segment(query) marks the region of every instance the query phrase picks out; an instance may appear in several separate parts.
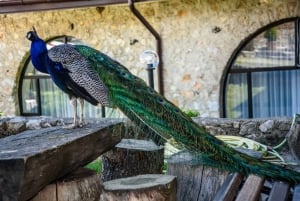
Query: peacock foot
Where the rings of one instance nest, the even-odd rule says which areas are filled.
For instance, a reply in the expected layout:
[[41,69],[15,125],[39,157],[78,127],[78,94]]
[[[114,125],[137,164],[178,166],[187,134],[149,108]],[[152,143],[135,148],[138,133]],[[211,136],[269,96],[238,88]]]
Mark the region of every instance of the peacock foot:
[[74,123],[67,125],[63,126],[63,128],[70,129],[82,128],[83,127],[89,124],[84,122],[85,121],[81,121],[79,122]]
[[78,125],[78,127],[82,128],[83,127],[87,125],[88,123],[83,122],[85,121],[80,121]]
[[[68,129],[74,129],[82,127],[81,123],[78,122],[78,117],[76,117],[73,119],[73,123],[71,124],[70,124],[63,126],[63,128]],[[82,122],[81,120],[80,122]]]
[[63,128],[68,129],[73,129],[81,127],[78,125],[80,124],[77,124],[71,123],[73,124],[64,125]]

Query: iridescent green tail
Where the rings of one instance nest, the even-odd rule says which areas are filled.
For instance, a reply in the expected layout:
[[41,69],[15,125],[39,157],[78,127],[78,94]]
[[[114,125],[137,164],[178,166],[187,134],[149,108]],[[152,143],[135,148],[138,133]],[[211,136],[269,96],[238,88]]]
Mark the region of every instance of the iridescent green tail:
[[186,115],[177,107],[165,98],[152,89],[148,87],[144,81],[133,75],[123,66],[100,52],[88,47],[78,46],[78,51],[86,57],[108,89],[109,99],[112,107],[117,107],[135,123],[144,129],[146,129],[150,132],[161,136],[166,139],[173,138],[188,150],[194,153],[200,154],[198,159],[202,164],[237,172],[245,174],[255,174],[270,177],[275,179],[286,180],[293,182],[300,182],[300,173],[253,158],[238,152],[228,146],[213,136],[207,133],[205,129],[194,122],[191,118]]

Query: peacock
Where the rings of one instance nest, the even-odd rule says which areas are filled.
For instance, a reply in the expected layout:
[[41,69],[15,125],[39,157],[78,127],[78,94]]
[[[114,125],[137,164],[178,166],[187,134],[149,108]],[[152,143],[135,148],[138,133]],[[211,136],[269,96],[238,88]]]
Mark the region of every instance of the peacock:
[[[45,42],[40,38],[35,30],[27,32],[27,37],[31,42],[31,46],[30,50],[32,63],[37,70],[50,74],[53,81],[59,88],[71,97],[72,102],[77,99],[85,100],[94,105],[99,104],[108,107],[117,108],[123,112],[128,118],[138,126],[150,133],[161,136],[165,139],[173,138],[174,140],[196,156],[196,160],[201,164],[244,174],[254,174],[280,180],[286,180],[295,183],[300,182],[300,173],[290,169],[255,158],[237,151],[207,132],[204,127],[201,127],[175,105],[146,84],[143,80],[134,75],[123,65],[108,56],[93,48],[87,46],[66,44],[59,45],[47,50]],[[74,114],[74,124],[78,123]],[[82,116],[80,121],[83,121]]]

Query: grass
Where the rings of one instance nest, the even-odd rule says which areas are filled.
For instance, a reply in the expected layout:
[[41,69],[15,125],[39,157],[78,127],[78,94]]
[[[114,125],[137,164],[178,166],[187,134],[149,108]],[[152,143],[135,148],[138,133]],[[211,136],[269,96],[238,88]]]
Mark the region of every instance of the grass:
[[99,158],[90,163],[85,166],[86,168],[96,171],[98,175],[101,173],[102,169],[102,162],[101,158]]

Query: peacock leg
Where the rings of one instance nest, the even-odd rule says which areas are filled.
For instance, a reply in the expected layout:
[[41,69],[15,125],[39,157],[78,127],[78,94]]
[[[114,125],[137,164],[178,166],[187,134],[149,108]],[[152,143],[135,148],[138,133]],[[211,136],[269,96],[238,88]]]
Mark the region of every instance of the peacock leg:
[[79,97],[80,109],[80,114],[79,127],[80,127],[84,126],[85,122],[84,121],[84,99],[80,98]]
[[75,97],[71,97],[70,102],[73,107],[73,124],[72,124],[68,126],[65,127],[67,128],[76,128],[78,127],[78,123],[77,110],[77,98]]

